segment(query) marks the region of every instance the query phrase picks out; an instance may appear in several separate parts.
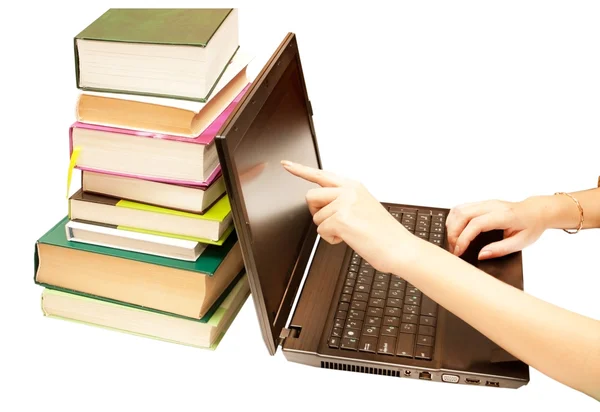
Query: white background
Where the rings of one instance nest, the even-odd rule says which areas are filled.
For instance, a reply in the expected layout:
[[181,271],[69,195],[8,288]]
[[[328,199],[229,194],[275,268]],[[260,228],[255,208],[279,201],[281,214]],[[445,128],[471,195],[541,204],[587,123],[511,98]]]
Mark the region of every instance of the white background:
[[[530,195],[591,188],[600,173],[599,151],[600,115],[600,5],[593,1],[411,2],[317,3],[304,2],[252,3],[240,9],[241,43],[258,54],[273,51],[288,30],[297,35],[323,161],[326,169],[362,180],[380,200],[448,207],[464,202],[492,198],[519,200]],[[76,95],[73,56],[73,37],[109,7],[170,7],[241,6],[241,2],[78,2],[70,6],[53,2],[13,2],[2,8],[2,144],[1,148],[2,198],[2,315],[0,411],[47,409],[64,411],[244,409],[258,407],[282,410],[475,410],[499,411],[554,407],[585,411],[597,408],[597,402],[532,370],[530,385],[517,390],[463,386],[330,371],[286,362],[281,352],[271,358],[263,344],[252,303],[249,299],[216,353],[44,318],[39,307],[41,288],[33,283],[33,243],[68,211],[65,195],[68,158],[68,127],[73,121]],[[600,318],[598,298],[600,233],[596,230],[571,236],[559,231],[550,232],[524,253],[526,292],[596,319]],[[572,341],[572,351],[578,352],[578,342]]]

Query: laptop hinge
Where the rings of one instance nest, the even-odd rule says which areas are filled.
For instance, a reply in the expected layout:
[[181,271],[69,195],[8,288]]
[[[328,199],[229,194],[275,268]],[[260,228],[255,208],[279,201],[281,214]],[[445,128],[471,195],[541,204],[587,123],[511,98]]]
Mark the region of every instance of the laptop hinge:
[[299,329],[295,328],[291,327],[293,328],[283,328],[279,336],[279,340],[278,344],[281,345],[283,344],[286,338],[295,338],[299,336]]

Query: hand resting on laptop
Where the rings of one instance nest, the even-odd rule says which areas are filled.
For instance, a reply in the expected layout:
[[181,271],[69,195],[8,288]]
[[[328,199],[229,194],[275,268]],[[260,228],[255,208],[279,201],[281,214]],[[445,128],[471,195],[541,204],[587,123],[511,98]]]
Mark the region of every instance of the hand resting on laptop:
[[[600,392],[600,321],[574,313],[536,298],[491,276],[457,256],[462,254],[478,234],[496,229],[504,229],[504,239],[488,244],[479,251],[479,259],[497,257],[519,250],[535,241],[547,228],[574,229],[600,227],[600,189],[574,193],[532,198],[520,203],[491,201],[460,206],[452,210],[447,220],[450,252],[413,235],[391,216],[362,184],[328,172],[285,161],[281,163],[287,171],[319,186],[309,191],[306,196],[308,206],[321,238],[332,244],[344,242],[378,270],[399,276],[416,286],[426,295],[459,317],[517,358],[560,382],[599,400]],[[578,341],[578,351],[572,352],[573,341]]]

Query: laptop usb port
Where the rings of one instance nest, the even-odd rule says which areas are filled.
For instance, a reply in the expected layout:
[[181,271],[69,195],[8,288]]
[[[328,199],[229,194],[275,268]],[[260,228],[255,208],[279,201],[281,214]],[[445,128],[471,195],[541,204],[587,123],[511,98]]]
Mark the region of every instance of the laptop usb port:
[[491,381],[486,381],[486,386],[499,387],[499,382]]
[[466,378],[465,381],[468,384],[473,384],[477,385],[481,382],[479,381],[481,380],[477,379]]

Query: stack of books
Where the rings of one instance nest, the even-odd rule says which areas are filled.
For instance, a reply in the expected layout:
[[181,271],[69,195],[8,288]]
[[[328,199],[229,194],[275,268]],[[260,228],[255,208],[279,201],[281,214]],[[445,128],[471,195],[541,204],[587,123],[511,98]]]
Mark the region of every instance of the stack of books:
[[216,134],[249,87],[246,69],[252,58],[238,44],[238,13],[236,9],[110,9],[74,38],[75,75],[79,97],[76,103],[76,119],[69,129],[70,166],[68,188],[74,168],[81,176],[80,188],[70,197],[68,214],[36,242],[34,282],[42,286],[42,308],[45,315],[202,348],[214,348],[249,295],[249,286],[214,143]]

